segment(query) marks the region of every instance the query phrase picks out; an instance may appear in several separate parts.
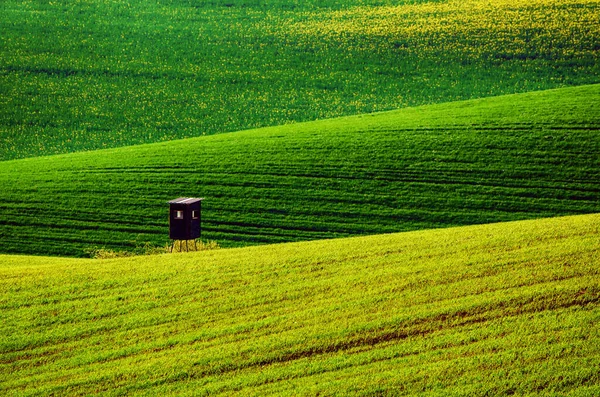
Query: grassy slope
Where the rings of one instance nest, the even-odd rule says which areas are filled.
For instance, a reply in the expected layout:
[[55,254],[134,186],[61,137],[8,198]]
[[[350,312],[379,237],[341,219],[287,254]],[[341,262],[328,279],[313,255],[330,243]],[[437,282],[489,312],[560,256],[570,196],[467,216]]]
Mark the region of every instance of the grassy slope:
[[351,0],[341,1],[251,0],[132,0],[38,1],[2,0],[0,10],[0,160],[161,141],[213,133],[456,100],[600,82],[600,26],[597,22],[600,9],[598,0],[465,0],[433,1]]
[[316,239],[573,214],[600,212],[600,115],[599,111],[600,85],[405,109],[392,112],[328,120],[155,144],[68,155],[0,162],[0,252],[64,255],[82,255],[85,247],[102,246],[113,249],[129,249],[143,242],[164,245],[168,237],[168,200],[179,196],[206,197],[203,213],[204,238],[213,239],[226,246]]
[[0,391],[4,393],[83,394],[107,391],[113,394],[210,394],[238,392],[247,395],[284,394],[372,394],[389,391],[409,395],[597,395],[600,391],[600,333],[600,214],[354,238],[111,260],[0,256],[0,304],[3,320],[0,326]]

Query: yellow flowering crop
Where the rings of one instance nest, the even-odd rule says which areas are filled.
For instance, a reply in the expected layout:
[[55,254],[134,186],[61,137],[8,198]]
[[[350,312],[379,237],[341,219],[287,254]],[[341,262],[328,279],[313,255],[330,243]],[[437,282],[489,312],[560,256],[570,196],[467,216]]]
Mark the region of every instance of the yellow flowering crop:
[[[332,39],[352,46],[355,36],[367,36],[397,40],[399,46],[409,51],[422,51],[428,49],[465,51],[469,53],[497,53],[500,49],[517,53],[529,46],[540,51],[560,52],[564,55],[576,55],[578,51],[589,50],[589,45],[595,45],[600,37],[600,2],[595,0],[452,0],[445,2],[373,7],[357,7],[325,13],[321,11],[306,13],[303,21],[289,21],[288,26],[277,33],[297,36],[305,43],[326,39]],[[370,50],[377,50],[381,42],[373,39]]]

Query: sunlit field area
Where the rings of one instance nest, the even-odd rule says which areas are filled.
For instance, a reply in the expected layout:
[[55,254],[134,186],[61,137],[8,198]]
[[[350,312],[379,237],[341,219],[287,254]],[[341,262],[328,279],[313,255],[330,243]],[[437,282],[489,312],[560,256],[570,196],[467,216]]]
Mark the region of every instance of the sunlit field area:
[[[152,395],[471,396],[547,396],[588,397],[600,395],[600,13],[600,0],[1,0],[0,13],[0,396]],[[169,219],[183,226],[170,235]],[[180,206],[194,203],[187,216]]]
[[0,304],[3,319],[0,323],[0,394],[7,395],[233,395],[474,395],[591,396],[600,394],[600,336],[598,327],[600,291],[600,215],[568,217],[345,239],[108,260],[0,256]]
[[600,85],[588,86],[412,108],[381,113],[101,151],[0,162],[0,251],[27,254],[83,256],[93,247],[129,252],[148,243],[160,247],[168,243],[168,200],[184,196],[205,198],[202,216],[202,239],[215,240],[223,247],[330,238],[564,215],[600,212]]
[[51,2],[4,0],[0,6],[0,159],[10,159],[153,142],[390,109],[600,82],[600,23],[600,3],[596,0],[510,0],[388,1],[384,0],[314,1],[173,0],[161,1],[56,0]]

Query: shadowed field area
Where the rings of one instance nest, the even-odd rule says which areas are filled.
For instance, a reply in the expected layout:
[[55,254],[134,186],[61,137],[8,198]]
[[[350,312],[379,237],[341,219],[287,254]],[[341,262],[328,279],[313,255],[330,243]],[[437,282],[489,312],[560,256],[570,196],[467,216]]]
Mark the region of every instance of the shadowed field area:
[[217,241],[222,247],[330,238],[573,214],[600,212],[600,140],[599,85],[588,86],[413,108],[396,111],[218,135],[171,142],[84,153],[0,162],[0,252],[81,256],[90,248],[99,247],[116,250],[131,250],[142,244],[165,245],[168,239],[168,200],[179,197],[203,197],[203,238]]

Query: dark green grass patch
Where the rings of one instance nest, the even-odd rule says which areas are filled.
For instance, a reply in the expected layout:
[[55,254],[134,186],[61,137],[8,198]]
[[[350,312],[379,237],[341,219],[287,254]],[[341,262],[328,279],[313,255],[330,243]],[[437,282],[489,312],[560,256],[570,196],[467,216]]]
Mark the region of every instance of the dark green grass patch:
[[352,117],[139,146],[59,156],[0,162],[0,252],[81,256],[92,247],[129,251],[148,242],[162,247],[168,240],[168,199],[185,196],[206,198],[203,207],[203,238],[217,241],[222,247],[329,238],[573,214],[600,212],[600,115],[598,109],[600,85],[405,109],[393,112]]
[[103,395],[319,395],[594,395],[599,391],[600,337],[598,328],[600,296],[600,218],[599,214],[354,238],[179,254],[105,260],[12,256],[0,256],[0,394]]
[[598,6],[597,1],[521,0],[511,2],[461,1],[301,1],[281,0],[259,1],[83,1],[57,0],[53,2],[2,0],[0,12],[0,160],[156,142],[223,132],[435,103],[600,82]]

